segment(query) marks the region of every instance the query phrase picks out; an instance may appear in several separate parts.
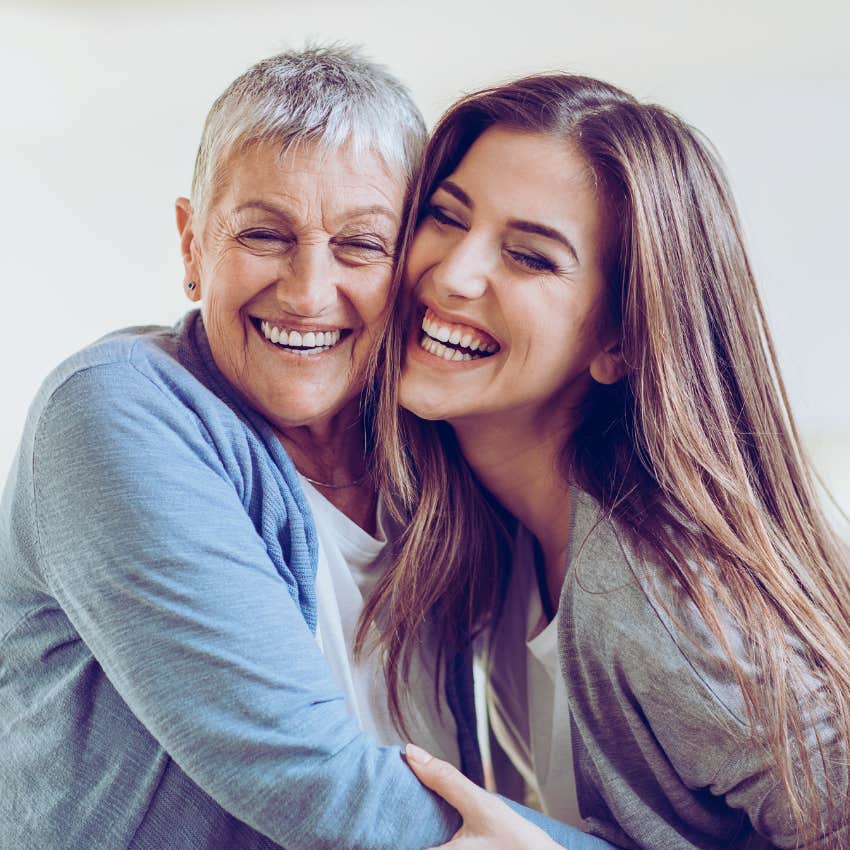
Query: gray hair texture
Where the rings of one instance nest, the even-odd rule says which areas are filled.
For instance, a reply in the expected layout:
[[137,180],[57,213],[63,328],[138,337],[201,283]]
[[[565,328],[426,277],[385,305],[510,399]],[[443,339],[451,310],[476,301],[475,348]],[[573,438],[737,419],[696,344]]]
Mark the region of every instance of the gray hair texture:
[[425,123],[407,88],[383,67],[366,59],[357,47],[336,45],[288,51],[258,62],[235,80],[214,103],[206,120],[196,160],[192,186],[192,202],[196,215],[203,212],[212,199],[224,159],[256,142],[273,141],[281,145],[281,154],[303,142],[317,144],[330,153],[348,145],[356,157],[378,154],[390,171],[401,170],[409,182],[417,170],[426,137]]

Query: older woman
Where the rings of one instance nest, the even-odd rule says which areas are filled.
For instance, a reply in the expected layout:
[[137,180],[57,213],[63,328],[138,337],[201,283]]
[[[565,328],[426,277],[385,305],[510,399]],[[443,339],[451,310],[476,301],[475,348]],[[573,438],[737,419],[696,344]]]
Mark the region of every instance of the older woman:
[[[392,844],[386,824],[376,826],[376,802],[391,803],[405,778],[393,752],[372,749],[346,713],[311,633],[317,622],[316,557],[322,545],[298,474],[314,479],[315,499],[326,497],[369,532],[376,529],[375,498],[366,470],[358,407],[369,353],[387,301],[395,237],[407,180],[415,164],[423,136],[422,121],[406,93],[389,76],[344,54],[310,54],[271,58],[240,77],[213,106],[201,142],[191,203],[178,201],[178,223],[186,259],[186,292],[204,305],[174,328],[139,328],[114,334],[64,362],[47,380],[33,406],[5,498],[2,556],[0,715],[3,727],[0,827],[4,846],[137,847],[204,847],[325,846],[343,836]],[[381,788],[366,806],[351,801],[366,780]],[[446,815],[432,806],[425,835],[446,828]],[[362,94],[356,113],[344,101]]]
[[[49,377],[35,400],[4,498],[0,539],[0,833],[4,847],[234,848],[417,847],[447,839],[460,824],[457,814],[421,787],[390,743],[399,742],[370,662],[353,663],[350,638],[364,597],[378,574],[386,529],[369,472],[361,410],[363,389],[388,300],[403,199],[423,142],[423,123],[407,92],[388,74],[345,50],[315,50],[269,58],[236,80],[213,106],[201,142],[191,200],[177,201],[187,295],[203,305],[174,328],[136,328],[115,333],[67,360]],[[450,711],[438,716],[425,699],[409,721],[416,734],[453,762],[460,758]],[[414,687],[434,691],[428,659],[423,655]]]

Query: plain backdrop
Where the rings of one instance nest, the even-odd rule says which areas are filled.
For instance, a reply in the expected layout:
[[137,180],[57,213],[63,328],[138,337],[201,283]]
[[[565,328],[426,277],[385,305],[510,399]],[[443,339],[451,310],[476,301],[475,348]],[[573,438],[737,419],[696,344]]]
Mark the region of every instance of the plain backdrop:
[[255,60],[308,40],[357,42],[410,85],[430,125],[459,94],[530,71],[564,69],[601,77],[679,112],[714,141],[730,175],[800,429],[821,473],[845,509],[850,508],[850,401],[847,378],[850,287],[847,254],[850,237],[850,74],[850,4],[846,0],[701,2],[657,0],[518,0],[512,3],[454,0],[408,3],[401,0],[191,2],[5,2],[0,1],[0,169],[0,282],[3,294],[0,333],[3,397],[0,425],[0,475],[5,479],[30,401],[43,377],[62,358],[112,329],[132,324],[171,324],[186,310],[172,201],[188,191],[195,152],[206,110],[227,84]]

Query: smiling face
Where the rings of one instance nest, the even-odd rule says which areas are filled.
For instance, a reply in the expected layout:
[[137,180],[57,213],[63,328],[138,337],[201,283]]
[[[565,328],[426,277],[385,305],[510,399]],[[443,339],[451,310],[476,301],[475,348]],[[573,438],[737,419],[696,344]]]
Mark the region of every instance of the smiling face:
[[195,220],[185,201],[177,204],[187,279],[198,282],[191,296],[203,299],[202,315],[215,363],[235,389],[278,428],[322,425],[344,410],[355,417],[367,362],[385,315],[405,186],[402,176],[389,174],[378,157],[356,161],[345,149],[326,154],[307,144],[281,155],[278,145],[263,142],[232,158],[223,170],[224,183],[203,218]]
[[494,127],[479,136],[454,172],[438,186],[429,201],[409,252],[405,277],[413,316],[409,329],[400,395],[402,405],[425,419],[444,419],[454,424],[493,416],[506,425],[512,418],[535,434],[571,428],[575,411],[595,379],[608,384],[620,378],[621,370],[615,334],[604,329],[606,287],[603,258],[606,234],[603,205],[590,170],[577,150],[550,136]]

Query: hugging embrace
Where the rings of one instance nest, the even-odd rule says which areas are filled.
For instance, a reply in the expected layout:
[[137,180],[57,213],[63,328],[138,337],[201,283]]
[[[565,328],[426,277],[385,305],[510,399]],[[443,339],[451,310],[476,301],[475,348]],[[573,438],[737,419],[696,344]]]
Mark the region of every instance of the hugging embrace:
[[[186,296],[198,305],[174,327],[132,328],[113,333],[66,360],[46,380],[34,402],[3,498],[0,552],[0,846],[93,848],[474,848],[703,850],[769,847],[846,849],[850,699],[850,583],[847,548],[825,518],[791,415],[727,183],[709,145],[681,119],[599,80],[567,74],[536,75],[469,95],[448,109],[429,138],[407,90],[385,70],[344,47],[287,52],[254,65],[215,101],[204,128],[190,194],[176,206]],[[492,747],[486,792],[472,677],[475,658],[483,676]]]

